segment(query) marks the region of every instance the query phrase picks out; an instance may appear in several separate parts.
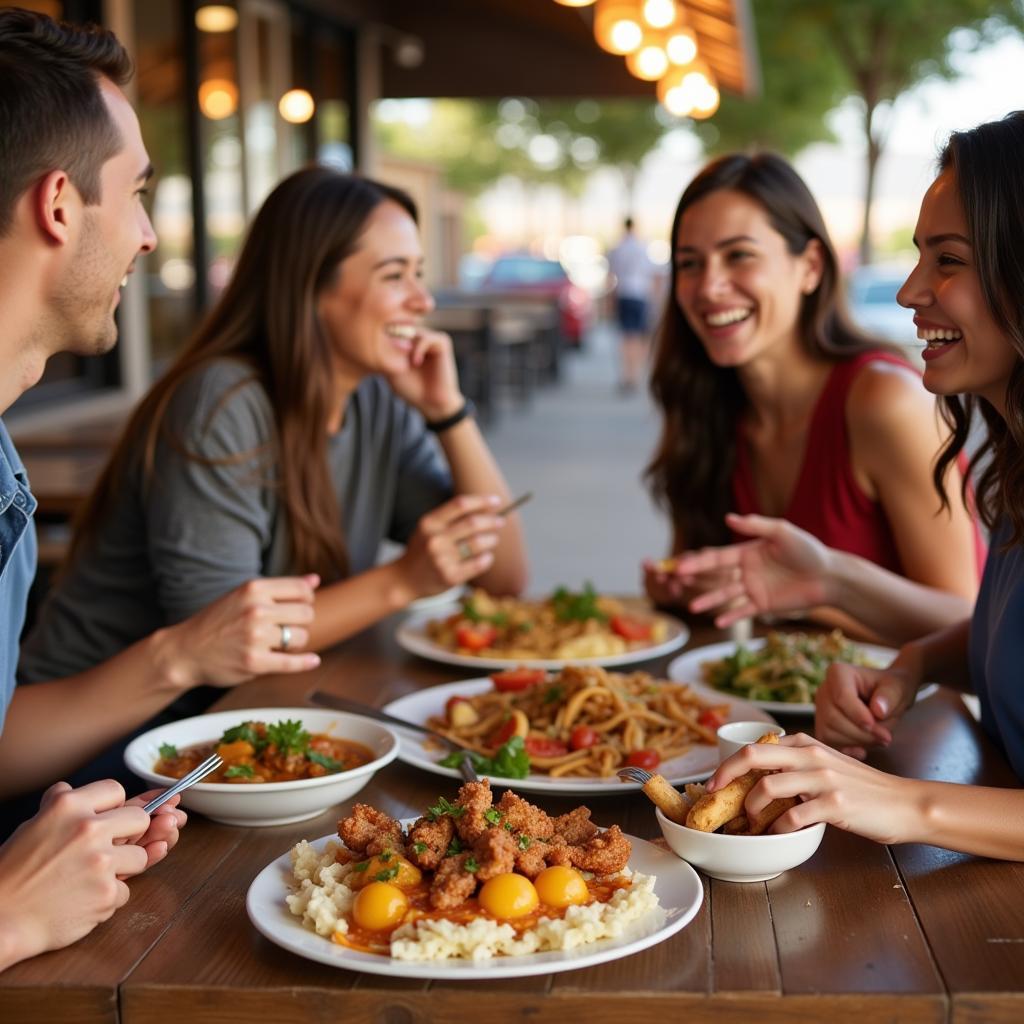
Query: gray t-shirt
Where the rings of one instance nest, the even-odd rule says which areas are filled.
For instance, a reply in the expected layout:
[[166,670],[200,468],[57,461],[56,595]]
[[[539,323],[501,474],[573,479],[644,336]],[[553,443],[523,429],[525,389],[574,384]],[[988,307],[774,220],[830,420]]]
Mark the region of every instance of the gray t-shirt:
[[[137,450],[124,492],[118,496],[96,536],[51,593],[20,655],[18,681],[30,682],[63,677],[91,668],[161,627],[181,621],[247,580],[305,570],[288,564],[288,523],[271,483],[278,454],[271,404],[264,389],[239,362],[224,360],[197,372],[178,389],[166,415],[173,435],[183,437],[187,448],[218,464],[210,465],[188,457],[167,442],[159,444],[154,481],[144,496]],[[435,439],[426,431],[421,416],[395,396],[382,378],[369,377],[351,395],[341,430],[329,439],[330,474],[337,494],[352,575],[373,567],[383,538],[405,543],[422,515],[452,496],[452,479]],[[225,456],[248,456],[225,464]]]

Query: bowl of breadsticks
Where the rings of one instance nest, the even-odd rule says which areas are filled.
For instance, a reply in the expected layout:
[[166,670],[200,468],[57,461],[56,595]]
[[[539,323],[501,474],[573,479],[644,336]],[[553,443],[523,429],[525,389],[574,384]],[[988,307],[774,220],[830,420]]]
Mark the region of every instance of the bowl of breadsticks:
[[[770,879],[808,860],[820,845],[825,829],[824,822],[794,832],[775,834],[769,831],[777,818],[795,804],[795,799],[773,800],[757,818],[748,817],[744,806],[747,795],[765,772],[751,771],[713,793],[706,793],[702,785],[687,785],[682,794],[659,775],[652,775],[642,788],[656,806],[656,817],[667,844],[676,855],[714,878],[737,882],[752,882]],[[765,734],[757,742],[779,742],[775,734]]]

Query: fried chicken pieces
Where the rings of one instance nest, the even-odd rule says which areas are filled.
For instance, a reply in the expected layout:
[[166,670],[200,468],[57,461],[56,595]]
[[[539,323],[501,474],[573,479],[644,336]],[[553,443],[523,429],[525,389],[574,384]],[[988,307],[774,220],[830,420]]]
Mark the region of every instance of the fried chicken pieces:
[[454,803],[442,799],[412,825],[406,837],[399,822],[369,805],[356,804],[349,817],[339,821],[338,834],[350,852],[372,856],[389,850],[402,855],[422,870],[433,871],[429,902],[438,910],[452,909],[474,895],[478,884],[498,875],[515,871],[533,880],[548,866],[559,864],[602,875],[616,874],[626,866],[632,846],[616,824],[602,833],[590,820],[590,810],[582,806],[556,818],[508,790],[495,805],[488,780],[463,784]]

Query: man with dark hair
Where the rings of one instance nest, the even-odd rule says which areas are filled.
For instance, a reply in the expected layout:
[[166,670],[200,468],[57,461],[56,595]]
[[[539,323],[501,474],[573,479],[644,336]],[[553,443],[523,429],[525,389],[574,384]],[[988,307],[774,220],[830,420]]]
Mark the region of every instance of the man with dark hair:
[[[62,350],[85,355],[106,352],[116,341],[115,313],[121,289],[138,258],[157,243],[141,198],[152,169],[133,110],[119,87],[131,73],[128,56],[111,32],[59,24],[40,14],[0,9],[0,366],[0,413],[40,378],[48,357]],[[306,643],[316,577],[251,581],[182,623],[162,629],[102,665],[74,677],[13,689],[28,590],[35,573],[34,499],[23,467],[0,419],[0,767],[0,797],[42,786],[89,761],[120,737],[200,683],[232,685],[261,672],[302,671],[318,663],[317,655],[284,651]],[[176,841],[185,816],[168,804],[151,818],[140,808],[148,795],[127,802],[119,783],[108,779],[75,789],[60,781],[47,790],[38,813],[0,847],[0,968],[82,937],[129,898],[124,880],[163,858]]]

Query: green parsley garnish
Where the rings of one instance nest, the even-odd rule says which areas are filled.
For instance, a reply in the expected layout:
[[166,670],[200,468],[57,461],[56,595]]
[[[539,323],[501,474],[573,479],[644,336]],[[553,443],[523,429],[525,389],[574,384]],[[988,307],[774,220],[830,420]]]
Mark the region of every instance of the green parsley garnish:
[[427,844],[420,842],[415,842],[413,845],[414,852],[418,855],[421,855],[428,850]]
[[374,876],[376,881],[383,882],[389,881],[397,877],[399,870],[399,865],[396,864],[391,867],[379,872]]
[[598,596],[591,582],[587,581],[579,593],[572,592],[563,586],[556,589],[551,599],[556,618],[560,621],[585,621],[591,619],[606,621],[608,616],[599,610],[597,602]]
[[483,816],[487,822],[493,825],[497,825],[501,823],[501,814],[493,807],[485,811]]
[[558,685],[553,685],[546,690],[544,697],[544,703],[548,704],[557,702],[563,699],[565,695],[565,691],[563,687]]
[[[477,773],[483,776],[490,776],[519,779],[526,778],[529,773],[529,759],[526,753],[523,737],[513,735],[496,753],[493,758],[470,751],[470,758]],[[463,751],[455,751],[439,761],[441,766],[457,769],[462,762]]]
[[458,837],[453,837],[446,852],[445,856],[454,856],[462,852],[463,848],[461,842]]
[[[446,814],[454,818],[460,817],[465,811],[464,807],[451,804],[445,797],[439,797],[438,803],[427,810],[427,816],[434,822]],[[457,756],[461,759],[461,752],[457,752]]]
[[255,774],[253,766],[248,764],[237,764],[229,767],[224,774],[224,778],[253,778]]
[[336,773],[342,771],[344,767],[343,763],[315,750],[308,750],[306,754],[308,760],[325,768],[328,773]]
[[226,730],[221,737],[220,743],[225,744],[243,741],[250,743],[258,754],[267,744],[267,740],[262,738],[255,730],[253,722],[244,722],[242,724]]
[[267,740],[276,746],[279,751],[286,754],[291,753],[302,753],[308,749],[311,735],[303,729],[301,720],[283,720],[267,726]]
[[387,863],[394,855],[390,850],[386,850],[378,855],[378,859],[383,863]]
[[367,861],[359,862],[353,865],[353,869],[360,872],[364,872],[368,869],[370,861],[366,860]]
[[524,834],[520,834],[518,841],[518,845],[520,850],[524,851],[529,849],[531,845],[531,841],[530,837]]
[[159,751],[160,757],[166,759],[174,758],[178,756],[178,749],[173,744],[160,744]]
[[464,863],[465,870],[469,873],[476,873],[479,869],[479,864],[473,856],[469,856]]

